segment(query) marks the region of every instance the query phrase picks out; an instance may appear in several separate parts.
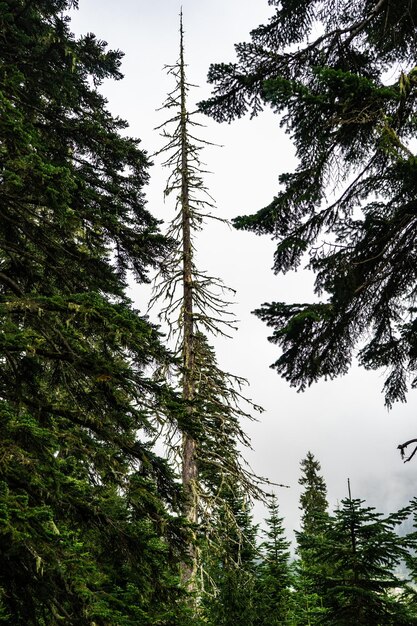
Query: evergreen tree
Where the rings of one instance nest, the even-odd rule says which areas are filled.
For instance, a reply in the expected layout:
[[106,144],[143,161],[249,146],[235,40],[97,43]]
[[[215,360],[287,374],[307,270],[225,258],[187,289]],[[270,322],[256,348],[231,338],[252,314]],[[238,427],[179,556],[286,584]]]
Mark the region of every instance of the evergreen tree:
[[415,499],[410,503],[413,511],[413,531],[407,534],[406,537],[408,551],[404,558],[410,580],[410,585],[405,589],[404,596],[404,603],[408,608],[410,612],[413,616],[417,616],[417,560],[416,556],[417,552],[417,500]]
[[[170,112],[170,119],[161,125],[162,133],[167,142],[160,152],[166,156],[165,166],[171,169],[164,195],[176,194],[176,212],[167,232],[174,245],[156,281],[152,305],[163,298],[164,304],[160,316],[168,325],[170,335],[174,335],[181,366],[177,380],[185,405],[185,412],[179,419],[177,427],[182,437],[180,460],[185,497],[184,516],[195,529],[201,524],[207,534],[219,527],[212,521],[216,519],[216,511],[229,504],[223,495],[236,486],[252,495],[259,493],[255,480],[242,461],[238,444],[249,445],[239,421],[252,416],[241,406],[247,401],[241,396],[240,390],[244,380],[221,370],[208,340],[207,335],[227,335],[235,324],[223,294],[231,290],[225,287],[220,279],[211,276],[197,267],[195,261],[195,238],[214,205],[204,184],[200,152],[206,142],[195,137],[195,128],[199,126],[188,109],[188,97],[191,85],[186,81],[185,70],[182,12],[180,26],[180,55],[176,64],[167,68],[175,80],[175,86],[162,107]],[[196,576],[198,565],[197,534],[189,546],[189,564],[184,567],[183,579],[191,590],[197,590]],[[249,409],[260,409],[249,402]]]
[[328,610],[323,623],[333,626],[347,626],[354,623],[369,626],[391,626],[410,625],[416,623],[416,615],[411,612],[401,596],[407,583],[394,572],[407,554],[407,541],[396,533],[396,529],[410,514],[410,507],[405,508],[396,513],[384,517],[371,507],[364,507],[362,501],[348,498],[342,501],[340,508],[336,510],[333,517],[329,519],[325,534],[316,538],[315,557],[319,563],[326,563],[328,568],[317,570],[320,584],[324,590],[324,600]]
[[147,180],[148,159],[135,140],[121,135],[127,124],[111,115],[98,89],[104,78],[120,79],[120,56],[91,34],[77,39],[70,33],[66,11],[77,3],[64,0],[3,0],[0,7],[0,200],[0,416],[0,612],[2,623],[18,626],[88,625],[184,624],[176,575],[183,540],[180,520],[171,514],[178,509],[179,491],[167,463],[151,452],[152,418],[177,405],[175,395],[162,383],[149,378],[150,368],[171,362],[156,330],[134,309],[125,294],[127,273],[132,271],[139,282],[146,280],[149,267],[159,264],[167,247],[154,219],[144,207],[143,187]]
[[321,465],[309,451],[300,464],[302,474],[298,482],[303,488],[300,498],[301,520],[301,530],[296,533],[298,559],[295,565],[296,580],[295,584],[297,611],[297,618],[296,623],[312,625],[321,623],[326,612],[323,602],[323,589],[320,582],[323,577],[322,570],[327,568],[327,564],[320,561],[317,557],[317,548],[326,530],[328,518],[327,488],[321,473]]
[[294,573],[293,620],[291,623],[295,626],[317,626],[326,623],[325,618],[328,611],[324,603],[322,590],[316,591],[319,588],[317,579],[312,580],[312,571],[314,566],[301,560],[297,560],[293,566]]
[[222,497],[223,504],[218,513],[217,520],[218,532],[216,537],[223,537],[222,541],[216,540],[215,546],[209,544],[204,563],[209,593],[203,595],[204,615],[210,626],[256,626],[259,612],[258,598],[256,590],[256,582],[258,574],[257,565],[258,550],[256,546],[257,527],[253,523],[250,505],[246,496],[237,488],[226,487]]
[[346,373],[359,344],[359,364],[369,369],[384,368],[387,372],[384,388],[387,405],[405,400],[408,384],[417,385],[417,327],[415,301],[417,263],[415,241],[417,182],[417,160],[411,140],[416,134],[417,79],[416,34],[417,4],[409,0],[366,2],[355,0],[270,0],[275,9],[269,23],[252,30],[250,43],[236,45],[237,63],[212,65],[208,79],[215,85],[213,97],[200,106],[218,121],[230,121],[250,111],[255,116],[266,105],[272,107],[293,139],[299,161],[296,171],[280,175],[280,191],[270,204],[253,215],[236,218],[236,227],[270,235],[278,241],[273,265],[276,272],[294,270],[307,259],[307,267],[316,273],[315,289],[320,301],[290,304],[275,302],[264,305],[255,313],[273,329],[271,340],[284,350],[273,366],[292,384],[302,389],[312,382]]
[[257,574],[256,618],[255,622],[256,626],[285,626],[293,624],[293,594],[291,587],[293,582],[289,562],[290,554],[289,550],[290,542],[286,540],[283,525],[283,518],[279,517],[279,509],[277,500],[274,495],[268,504],[268,518],[266,519],[267,529],[264,533],[265,539],[260,546],[261,561],[258,567]]
[[300,496],[300,508],[302,512],[301,523],[302,533],[309,534],[316,534],[320,531],[320,527],[325,517],[328,506],[327,497],[327,488],[324,480],[320,473],[321,467],[319,461],[315,459],[314,455],[309,451],[304,459],[300,463],[302,474],[298,482],[304,489]]

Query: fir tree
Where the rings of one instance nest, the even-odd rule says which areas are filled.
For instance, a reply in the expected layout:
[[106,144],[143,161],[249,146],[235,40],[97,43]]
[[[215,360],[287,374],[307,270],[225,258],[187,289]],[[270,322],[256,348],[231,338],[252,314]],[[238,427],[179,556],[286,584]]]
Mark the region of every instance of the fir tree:
[[253,523],[250,504],[246,496],[236,487],[225,487],[221,497],[223,503],[218,512],[216,541],[214,546],[209,544],[205,560],[205,568],[209,593],[203,595],[204,615],[210,626],[257,626],[257,617],[259,612],[258,597],[256,590],[258,549],[256,545],[257,528]]
[[315,288],[319,301],[308,303],[269,302],[255,313],[272,328],[271,341],[281,346],[283,353],[273,365],[291,384],[302,389],[321,378],[330,378],[346,373],[359,346],[359,363],[366,368],[387,370],[384,388],[386,405],[405,400],[409,384],[416,386],[417,348],[415,296],[417,263],[415,240],[417,160],[411,140],[416,134],[417,73],[416,34],[417,4],[408,0],[367,2],[356,0],[325,1],[272,0],[275,11],[269,22],[252,31],[250,43],[236,45],[237,63],[212,65],[208,80],[215,84],[213,97],[200,106],[218,121],[230,121],[250,111],[255,116],[265,106],[271,106],[294,141],[299,161],[296,171],[280,175],[280,191],[270,204],[253,215],[236,218],[236,227],[270,235],[278,242],[273,264],[276,272],[295,270],[304,262],[316,275]]
[[295,565],[296,580],[295,584],[297,609],[297,619],[296,623],[312,625],[321,623],[326,612],[323,602],[323,589],[320,583],[322,576],[321,569],[328,567],[317,558],[317,546],[320,542],[327,525],[328,515],[327,488],[321,473],[321,466],[310,450],[300,464],[302,474],[298,482],[303,488],[300,498],[301,522],[301,530],[296,533],[298,559]]
[[106,44],[90,34],[76,40],[70,31],[66,11],[77,3],[64,0],[5,0],[0,7],[0,198],[0,363],[0,593],[2,622],[15,626],[79,625],[185,623],[179,614],[181,597],[175,576],[183,541],[180,521],[167,512],[178,510],[179,492],[167,463],[151,451],[152,418],[177,405],[175,395],[163,383],[149,378],[150,368],[167,364],[173,359],[162,346],[157,331],[132,306],[125,292],[128,271],[140,282],[147,280],[148,269],[160,262],[167,247],[154,219],[144,207],[143,187],[148,177],[148,159],[135,140],[121,135],[127,124],[109,113],[98,88],[104,79],[120,79],[120,53],[106,49]]
[[301,527],[302,533],[309,534],[316,534],[320,531],[320,527],[325,517],[328,506],[327,497],[327,488],[324,480],[320,473],[321,467],[319,461],[315,459],[314,455],[309,451],[304,459],[300,463],[302,474],[298,482],[304,489],[300,496],[300,508],[302,512],[301,521]]
[[257,569],[256,626],[285,626],[293,623],[293,594],[291,587],[293,582],[289,562],[290,554],[289,550],[290,542],[286,540],[283,525],[283,518],[279,517],[279,509],[277,500],[274,495],[268,504],[268,517],[266,521],[267,529],[264,533],[264,540],[260,546],[261,561]]
[[395,570],[408,554],[407,540],[399,536],[395,529],[410,515],[410,507],[405,508],[396,513],[384,517],[372,508],[363,506],[363,501],[348,498],[342,501],[341,505],[329,519],[325,533],[317,538],[314,554],[318,562],[327,564],[327,568],[318,570],[319,584],[323,586],[325,603],[328,610],[324,623],[334,626],[347,626],[353,623],[369,626],[391,626],[410,625],[416,623],[416,618],[402,598],[402,592],[406,586],[406,581],[398,576]]

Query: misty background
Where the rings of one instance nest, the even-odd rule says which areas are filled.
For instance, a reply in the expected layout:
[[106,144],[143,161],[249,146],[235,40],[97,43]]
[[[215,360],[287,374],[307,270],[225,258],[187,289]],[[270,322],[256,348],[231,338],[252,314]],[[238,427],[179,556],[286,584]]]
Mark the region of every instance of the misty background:
[[[417,458],[404,465],[396,445],[417,436],[416,391],[410,391],[407,404],[397,404],[389,413],[384,406],[382,390],[384,372],[370,372],[354,367],[348,375],[333,381],[323,381],[299,394],[268,367],[278,356],[278,348],[267,341],[268,328],[250,312],[266,301],[306,302],[314,298],[312,274],[303,270],[276,277],[271,270],[275,245],[270,239],[235,230],[212,220],[198,238],[198,266],[236,290],[233,310],[239,322],[232,339],[213,338],[220,367],[229,372],[246,378],[250,384],[243,393],[265,409],[258,422],[244,424],[244,429],[251,437],[253,450],[244,454],[257,474],[290,487],[274,489],[289,536],[299,525],[299,464],[309,449],[321,463],[331,511],[347,493],[347,477],[351,480],[352,497],[362,498],[384,514],[398,509],[416,495],[415,482]],[[155,0],[120,0],[117,4],[109,0],[80,0],[79,9],[71,11],[72,29],[77,35],[91,32],[125,54],[122,66],[124,78],[121,82],[106,81],[100,91],[108,98],[110,111],[129,122],[128,134],[140,138],[144,149],[151,155],[163,146],[163,140],[154,129],[167,119],[167,111],[158,111],[174,83],[163,68],[176,62],[179,52],[179,11],[183,8],[188,81],[199,86],[190,92],[189,111],[211,93],[206,81],[209,63],[234,61],[234,44],[249,39],[249,31],[267,20],[274,10],[265,0]],[[201,157],[210,173],[204,180],[217,205],[215,214],[226,219],[253,213],[270,203],[278,188],[278,174],[295,169],[296,163],[290,137],[280,128],[278,116],[267,110],[258,117],[220,125],[203,116],[196,119],[205,125],[201,130],[200,137],[223,147],[207,147]],[[163,192],[168,174],[157,157],[150,171],[151,180],[146,190],[149,211],[161,220],[169,220],[174,200],[164,203]],[[146,312],[151,290],[145,286],[134,286],[131,296],[142,313]],[[261,521],[264,514],[262,504],[255,507],[256,520]],[[156,310],[149,316],[157,322]]]

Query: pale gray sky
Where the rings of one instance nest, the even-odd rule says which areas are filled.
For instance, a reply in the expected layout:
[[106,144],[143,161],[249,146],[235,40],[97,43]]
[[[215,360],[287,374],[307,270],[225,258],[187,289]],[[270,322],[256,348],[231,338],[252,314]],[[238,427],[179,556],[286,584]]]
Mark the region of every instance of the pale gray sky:
[[[321,463],[331,506],[347,495],[346,479],[350,476],[353,496],[366,499],[368,504],[386,512],[400,507],[417,494],[414,487],[417,461],[403,465],[396,449],[397,444],[417,435],[415,392],[410,394],[407,405],[396,405],[390,413],[384,408],[381,390],[384,376],[355,369],[348,375],[335,381],[320,383],[300,395],[268,367],[277,357],[277,348],[267,342],[268,328],[249,312],[265,301],[308,301],[312,294],[313,276],[303,271],[276,278],[271,271],[274,244],[270,240],[230,229],[223,225],[211,224],[199,239],[199,265],[237,290],[235,310],[240,323],[233,340],[215,340],[219,362],[224,369],[248,379],[251,385],[246,394],[266,409],[257,424],[248,424],[246,430],[251,434],[254,451],[246,456],[256,472],[292,488],[276,490],[288,530],[298,527],[299,462],[310,449]],[[151,154],[161,147],[163,141],[153,129],[165,120],[165,112],[157,112],[172,84],[163,69],[164,64],[173,64],[178,56],[178,15],[182,4],[184,16],[186,56],[189,81],[201,86],[190,96],[190,106],[209,95],[210,90],[205,81],[210,62],[234,60],[234,44],[248,39],[249,30],[266,21],[273,9],[264,0],[136,0],[81,0],[79,11],[73,12],[73,30],[77,33],[93,32],[112,47],[125,51],[123,66],[124,80],[118,83],[106,82],[103,88],[111,111],[130,122],[129,134],[141,138],[145,149]],[[219,125],[204,117],[203,137],[224,147],[207,149],[203,158],[212,174],[205,180],[217,204],[218,215],[226,218],[252,213],[269,203],[276,192],[280,173],[294,168],[295,162],[290,140],[279,127],[279,118],[267,111],[255,120],[244,119],[229,125]],[[159,218],[166,219],[168,207],[163,204],[163,190],[167,174],[156,159],[147,193],[149,210]],[[136,303],[142,311],[146,310],[149,291],[138,287],[135,291]],[[264,512],[257,506],[257,516]]]

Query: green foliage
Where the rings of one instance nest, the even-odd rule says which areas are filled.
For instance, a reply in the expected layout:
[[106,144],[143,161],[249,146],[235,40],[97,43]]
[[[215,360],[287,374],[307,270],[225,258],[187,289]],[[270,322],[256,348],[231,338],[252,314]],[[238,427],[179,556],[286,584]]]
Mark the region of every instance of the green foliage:
[[[203,334],[197,332],[195,336],[195,404],[198,408],[194,426],[199,432],[197,438],[199,442],[198,457],[199,474],[203,493],[207,494],[207,505],[210,510],[210,501],[214,495],[214,500],[221,501],[223,485],[231,481],[240,483],[240,488],[248,495],[259,495],[252,473],[245,466],[237,447],[237,442],[249,447],[251,442],[244,432],[241,424],[242,420],[253,420],[252,416],[242,405],[249,402],[241,395],[240,390],[246,381],[221,370],[214,351]],[[209,515],[216,515],[212,509]]]
[[328,564],[317,557],[317,548],[326,530],[328,519],[327,487],[321,473],[321,465],[311,452],[308,452],[305,458],[301,461],[300,466],[302,473],[298,481],[303,490],[300,496],[301,524],[301,530],[296,533],[298,559],[294,565],[295,575],[295,581],[296,623],[313,625],[322,623],[327,611],[323,600],[324,592],[321,581],[328,568]]
[[317,538],[314,553],[317,562],[327,564],[327,569],[321,569],[319,573],[319,583],[323,589],[324,602],[328,610],[324,623],[343,626],[354,623],[369,626],[384,626],[416,623],[416,616],[411,614],[402,596],[407,582],[396,575],[395,570],[407,555],[407,540],[399,536],[395,529],[410,515],[411,507],[405,508],[394,514],[383,516],[370,507],[363,507],[361,501],[356,499],[345,499],[329,520],[325,532]]
[[207,593],[203,597],[204,616],[211,626],[255,626],[259,609],[256,590],[257,564],[258,551],[256,545],[257,528],[253,524],[251,512],[248,500],[238,489],[225,487],[222,497],[223,505],[219,510],[217,522],[218,531],[216,536],[224,539],[208,545],[202,560],[205,564],[206,589]]
[[417,578],[417,563],[416,552],[417,530],[417,501],[415,498],[411,503],[413,515],[413,531],[407,535],[407,546],[408,550],[404,558],[409,574],[409,585],[405,590],[403,595],[405,606],[409,613],[414,616],[417,615],[417,592],[416,588]]
[[311,573],[311,565],[307,565],[302,561],[298,561],[294,566],[294,573],[293,620],[292,624],[299,626],[314,626],[326,623],[326,616],[329,610],[324,606],[322,594],[314,590],[315,586],[312,582]]
[[266,521],[267,529],[264,533],[264,540],[259,547],[261,559],[257,572],[257,593],[256,600],[257,608],[255,626],[281,626],[293,624],[294,603],[292,587],[293,579],[289,563],[290,554],[289,550],[290,542],[285,539],[285,532],[283,526],[283,518],[279,517],[279,511],[277,499],[274,495],[268,504],[268,517]]
[[[301,495],[303,519],[301,532],[297,533],[298,557],[297,562],[289,563],[289,543],[286,539],[276,499],[272,498],[269,504],[264,540],[256,547],[256,533],[245,498],[237,491],[229,490],[224,495],[229,507],[224,507],[217,523],[225,539],[221,546],[203,542],[206,588],[201,607],[201,615],[211,626],[241,624],[253,626],[347,626],[355,623],[370,626],[410,626],[417,623],[415,580],[416,532],[404,532],[415,509],[415,501],[393,514],[382,515],[358,499],[344,499],[331,516],[327,511],[326,488],[320,473],[320,464],[310,452],[301,464],[303,472],[300,481],[306,490]],[[231,523],[231,509],[239,525]],[[312,497],[314,484],[319,498]],[[406,565],[411,573],[407,577]]]
[[309,453],[301,464],[303,473],[299,481],[305,488],[300,498],[302,517],[301,531],[297,533],[298,554],[299,558],[295,565],[295,608],[294,615],[296,624],[348,625],[354,623],[379,626],[387,625],[414,624],[417,617],[412,604],[413,594],[405,577],[404,562],[413,555],[415,538],[413,533],[406,535],[400,532],[400,527],[410,516],[414,508],[413,504],[385,517],[356,499],[344,499],[332,516],[327,511],[326,487],[323,479],[319,473],[321,464]]
[[52,626],[59,623],[87,625],[183,624],[181,591],[178,585],[177,568],[185,536],[179,519],[172,514],[179,508],[180,493],[169,466],[151,451],[152,419],[176,404],[176,397],[164,384],[150,378],[151,368],[173,361],[160,342],[159,333],[132,306],[124,293],[128,271],[139,281],[147,280],[148,268],[160,262],[167,247],[154,219],[144,207],[143,187],[148,179],[146,154],[138,148],[138,141],[120,135],[127,123],[111,116],[97,88],[107,78],[120,79],[120,53],[109,50],[91,33],[77,40],[70,32],[65,12],[73,3],[63,0],[6,1],[1,3],[0,80],[0,186],[1,208],[0,233],[0,621],[15,626]]
[[315,289],[319,302],[288,304],[276,302],[263,304],[255,313],[272,329],[271,341],[283,349],[273,367],[292,384],[302,389],[321,378],[331,378],[346,372],[360,344],[359,361],[365,368],[387,370],[384,388],[386,405],[405,400],[408,388],[417,384],[415,299],[417,262],[414,241],[416,210],[416,158],[410,141],[415,137],[417,92],[415,34],[416,4],[407,0],[377,2],[273,0],[274,13],[268,23],[252,30],[250,43],[236,45],[237,63],[212,65],[208,80],[215,85],[213,97],[201,104],[201,109],[219,121],[230,121],[250,111],[253,116],[269,105],[280,117],[280,121],[293,140],[299,162],[295,172],[280,175],[280,191],[270,204],[254,215],[237,217],[234,226],[270,235],[278,242],[273,264],[275,272],[288,272],[304,264],[316,274]]
[[304,459],[300,463],[302,474],[298,482],[304,489],[300,496],[300,508],[302,512],[301,523],[302,533],[307,534],[316,534],[320,532],[320,527],[325,517],[328,506],[327,497],[327,488],[324,480],[320,473],[321,467],[319,461],[315,459],[314,455],[309,451]]

